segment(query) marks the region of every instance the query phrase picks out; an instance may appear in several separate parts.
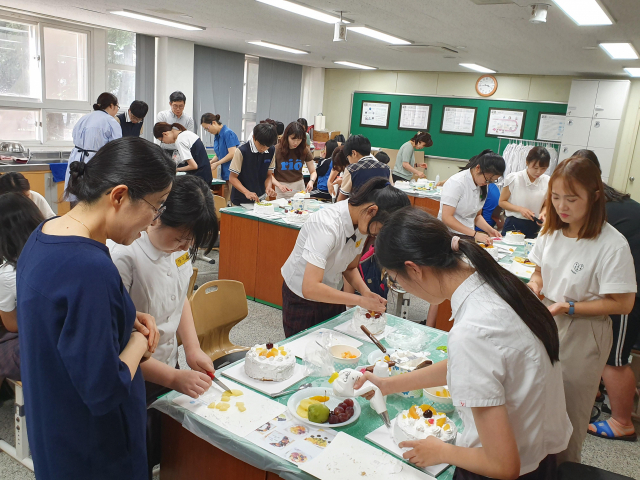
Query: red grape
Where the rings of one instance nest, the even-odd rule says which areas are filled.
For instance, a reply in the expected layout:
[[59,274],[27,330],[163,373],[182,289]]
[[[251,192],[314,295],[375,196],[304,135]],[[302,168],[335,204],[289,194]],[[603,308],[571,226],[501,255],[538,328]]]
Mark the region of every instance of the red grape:
[[330,415],[329,419],[329,423],[331,424],[335,424],[340,423],[338,416],[334,415]]
[[354,401],[351,399],[345,399],[343,403],[348,407],[353,407],[354,405]]
[[350,416],[352,416],[354,413],[354,408],[352,407],[348,407],[345,409],[345,413],[346,413]]
[[346,411],[341,407],[339,406],[334,409],[334,415],[339,415],[344,413]]
[[341,413],[343,414],[338,415],[338,418],[340,422],[341,423],[345,422],[349,420],[349,416],[345,413]]

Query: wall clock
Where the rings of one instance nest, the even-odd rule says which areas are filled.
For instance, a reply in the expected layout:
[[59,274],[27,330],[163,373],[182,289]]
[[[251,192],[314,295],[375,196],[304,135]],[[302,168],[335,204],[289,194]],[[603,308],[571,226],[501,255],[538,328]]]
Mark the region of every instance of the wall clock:
[[488,97],[493,95],[496,91],[498,87],[498,83],[496,78],[492,75],[483,75],[478,78],[476,85],[476,90],[479,95],[483,97]]

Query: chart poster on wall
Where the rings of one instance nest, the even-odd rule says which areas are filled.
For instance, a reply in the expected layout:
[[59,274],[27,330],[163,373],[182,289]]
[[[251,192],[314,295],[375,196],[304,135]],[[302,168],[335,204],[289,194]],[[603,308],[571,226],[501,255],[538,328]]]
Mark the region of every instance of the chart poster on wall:
[[431,105],[423,104],[416,104],[400,103],[400,112],[398,130],[407,130],[428,131],[430,125]]
[[477,107],[460,107],[443,105],[443,111],[442,124],[440,129],[441,133],[448,133],[452,134],[474,136]]
[[546,141],[561,142],[562,140],[565,127],[566,116],[557,114],[540,112],[539,114],[538,125],[536,135],[536,140]]
[[363,101],[362,108],[360,126],[366,127],[387,128],[389,127],[389,114],[391,102],[371,102]]
[[496,109],[490,109],[488,118],[486,136],[495,137],[502,137],[523,138],[524,124],[526,114],[526,110]]

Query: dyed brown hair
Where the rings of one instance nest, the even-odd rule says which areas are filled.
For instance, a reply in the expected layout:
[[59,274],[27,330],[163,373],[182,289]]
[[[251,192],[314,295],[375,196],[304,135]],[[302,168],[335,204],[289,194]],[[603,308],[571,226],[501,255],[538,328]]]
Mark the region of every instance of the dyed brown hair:
[[291,153],[288,140],[291,135],[296,139],[300,139],[302,140],[298,147],[292,152],[296,159],[304,159],[305,150],[308,148],[306,144],[306,132],[303,126],[297,122],[291,122],[285,129],[282,137],[279,142],[279,148],[282,155],[287,159]]
[[332,157],[333,165],[332,169],[338,172],[342,172],[349,166],[349,162],[345,154],[343,146],[338,146],[333,150]]
[[603,183],[601,179],[601,174],[597,166],[590,160],[584,157],[573,157],[562,161],[554,171],[549,181],[546,203],[549,207],[549,213],[540,234],[541,235],[563,229],[566,225],[559,216],[552,201],[552,190],[554,182],[563,181],[571,193],[576,194],[576,184],[581,185],[588,193],[589,208],[586,221],[578,233],[578,239],[594,239],[600,234],[606,218],[605,202],[606,202]]
[[419,143],[423,143],[425,144],[425,148],[430,147],[434,144],[433,143],[431,135],[427,132],[419,132],[411,139],[416,145]]

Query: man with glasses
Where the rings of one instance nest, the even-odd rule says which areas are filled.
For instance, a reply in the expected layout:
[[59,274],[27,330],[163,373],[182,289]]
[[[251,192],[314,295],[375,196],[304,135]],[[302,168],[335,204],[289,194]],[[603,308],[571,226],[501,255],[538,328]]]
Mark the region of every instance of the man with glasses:
[[[156,123],[161,122],[165,122],[169,124],[178,123],[184,126],[188,130],[195,133],[194,121],[191,116],[184,114],[184,111],[186,103],[186,97],[184,93],[180,91],[175,91],[170,96],[170,110],[161,111],[157,114]],[[156,140],[156,143],[160,145],[163,149],[168,150],[172,157],[176,152],[176,145],[163,143]]]
[[143,132],[143,121],[148,111],[148,106],[145,102],[138,100],[134,100],[131,104],[128,110],[123,113],[116,116],[116,117],[119,122],[122,129],[122,137],[131,136],[141,136]]

